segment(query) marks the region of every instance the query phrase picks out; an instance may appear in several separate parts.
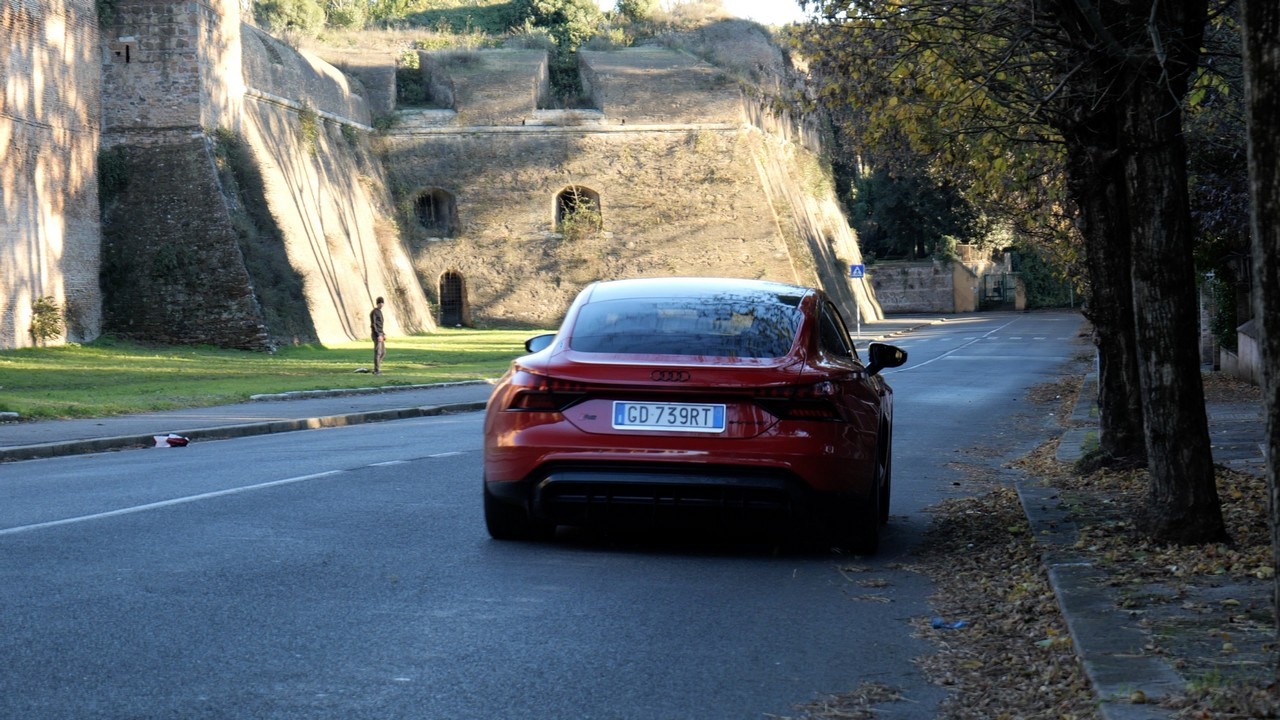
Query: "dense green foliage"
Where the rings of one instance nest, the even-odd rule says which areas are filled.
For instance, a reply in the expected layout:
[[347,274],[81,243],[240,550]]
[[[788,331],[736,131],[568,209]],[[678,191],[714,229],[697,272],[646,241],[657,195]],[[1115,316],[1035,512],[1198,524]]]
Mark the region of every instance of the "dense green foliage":
[[254,16],[259,23],[274,33],[282,33],[288,31],[295,31],[312,36],[325,27],[326,19],[325,11],[319,0],[257,0],[254,4]]
[[658,0],[619,0],[616,4],[616,11],[624,18],[632,22],[645,21],[650,19],[656,14],[660,7]]
[[596,0],[513,0],[513,7],[516,21],[522,23],[526,21],[537,27],[546,28],[558,46],[572,52],[598,32],[600,23],[603,17]]
[[1012,248],[1012,269],[1022,280],[1026,294],[1026,309],[1051,308],[1061,308],[1075,305],[1075,297],[1070,279],[1066,275],[1062,268],[1056,266],[1045,259],[1040,248],[1034,245],[1023,245]]
[[43,343],[61,336],[64,330],[65,325],[62,308],[55,298],[48,296],[35,298],[32,308],[32,320],[30,331],[33,338],[38,343]]
[[972,239],[976,229],[975,212],[954,187],[934,180],[919,172],[896,175],[883,167],[854,181],[852,200],[850,204],[851,221],[858,234],[864,257],[880,259],[913,259],[945,254],[945,236]]
[[329,0],[326,15],[326,23],[328,27],[339,29],[359,29],[364,27],[369,19],[369,4],[364,0]]

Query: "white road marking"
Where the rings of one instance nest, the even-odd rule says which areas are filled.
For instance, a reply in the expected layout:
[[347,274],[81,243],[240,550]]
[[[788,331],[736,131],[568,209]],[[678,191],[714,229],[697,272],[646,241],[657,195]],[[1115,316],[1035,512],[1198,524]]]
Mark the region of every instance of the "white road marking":
[[446,452],[429,455],[425,457],[432,458],[439,458],[455,456],[465,454],[461,451],[452,451],[450,452]]
[[409,461],[403,460],[396,460],[392,461],[388,461],[370,464],[369,467],[381,467],[397,465],[401,464],[405,464]]
[[0,536],[36,530],[149,511],[213,498],[302,482],[330,476],[345,472],[341,470],[334,470],[325,472],[301,476],[252,485],[205,493],[93,514],[4,529],[0,529]]
[[997,339],[994,334],[1017,322],[1013,320],[992,330],[987,333],[929,360],[915,364],[909,364],[895,370],[888,370],[883,373],[886,375],[909,371],[932,363],[947,357],[983,339],[992,340]]

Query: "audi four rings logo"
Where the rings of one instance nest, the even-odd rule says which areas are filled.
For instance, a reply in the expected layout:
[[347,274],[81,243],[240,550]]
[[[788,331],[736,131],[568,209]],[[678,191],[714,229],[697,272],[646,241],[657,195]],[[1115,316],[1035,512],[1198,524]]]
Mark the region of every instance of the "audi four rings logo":
[[686,382],[692,377],[688,371],[668,370],[656,370],[651,373],[651,379],[655,381],[666,382]]

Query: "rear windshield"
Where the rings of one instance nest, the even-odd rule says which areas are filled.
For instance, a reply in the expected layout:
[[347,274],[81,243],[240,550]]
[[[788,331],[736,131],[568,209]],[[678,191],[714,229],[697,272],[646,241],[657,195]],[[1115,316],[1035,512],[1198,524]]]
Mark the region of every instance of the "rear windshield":
[[799,297],[768,294],[749,297],[635,298],[587,303],[581,308],[570,339],[570,349],[586,353],[659,354],[759,358],[784,357],[790,348],[800,323]]

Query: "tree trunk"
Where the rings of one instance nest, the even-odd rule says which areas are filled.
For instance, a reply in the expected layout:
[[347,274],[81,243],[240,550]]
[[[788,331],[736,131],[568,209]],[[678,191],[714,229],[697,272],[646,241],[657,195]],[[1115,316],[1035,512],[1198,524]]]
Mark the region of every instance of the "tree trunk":
[[1068,162],[1068,193],[1077,207],[1077,226],[1084,239],[1090,283],[1086,314],[1094,326],[1098,357],[1099,450],[1089,461],[1089,466],[1145,466],[1146,450],[1140,393],[1130,271],[1130,244],[1122,161],[1114,146],[1116,131],[1114,116],[1108,114],[1090,119],[1089,128],[1078,127],[1066,134]]
[[[1280,473],[1275,459],[1280,458],[1280,295],[1280,165],[1275,161],[1280,155],[1280,134],[1276,130],[1275,118],[1280,117],[1280,6],[1272,0],[1245,0],[1242,13],[1247,126],[1249,134],[1249,165],[1255,288],[1254,315],[1257,321],[1263,370],[1264,405],[1267,419],[1265,444],[1268,458],[1266,473],[1269,491],[1274,566],[1276,570],[1273,608],[1280,628]],[[1280,666],[1276,666],[1278,680],[1280,680]]]
[[1131,226],[1133,294],[1148,462],[1151,479],[1147,532],[1156,539],[1190,545],[1227,540],[1214,474],[1197,343],[1198,323],[1186,165],[1177,80],[1170,81],[1165,68],[1150,61],[1138,70],[1144,76],[1132,84],[1122,103],[1122,135]]

